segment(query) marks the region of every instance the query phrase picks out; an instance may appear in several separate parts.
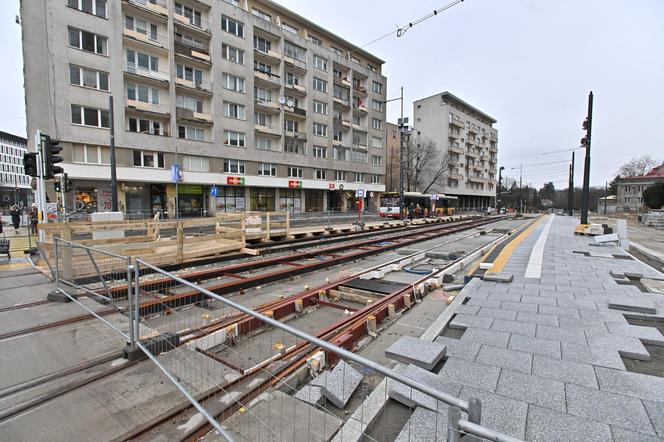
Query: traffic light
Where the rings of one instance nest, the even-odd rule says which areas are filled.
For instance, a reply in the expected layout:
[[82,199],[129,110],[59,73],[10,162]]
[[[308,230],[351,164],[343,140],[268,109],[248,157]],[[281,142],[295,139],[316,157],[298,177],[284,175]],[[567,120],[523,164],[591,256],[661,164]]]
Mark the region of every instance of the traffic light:
[[24,167],[24,174],[33,177],[38,177],[37,157],[37,153],[24,153],[23,161]]
[[64,175],[64,186],[65,186],[64,190],[65,192],[69,192],[73,191],[73,183],[69,180],[68,175],[66,172]]
[[54,189],[56,193],[60,193],[62,189],[61,184],[62,183],[58,180],[57,179],[54,183]]
[[60,141],[52,138],[48,135],[44,135],[44,157],[45,155],[44,164],[45,168],[44,175],[44,179],[52,179],[55,175],[62,174],[64,171],[62,167],[54,165],[63,161],[63,157],[58,155],[62,151],[62,147],[59,145]]

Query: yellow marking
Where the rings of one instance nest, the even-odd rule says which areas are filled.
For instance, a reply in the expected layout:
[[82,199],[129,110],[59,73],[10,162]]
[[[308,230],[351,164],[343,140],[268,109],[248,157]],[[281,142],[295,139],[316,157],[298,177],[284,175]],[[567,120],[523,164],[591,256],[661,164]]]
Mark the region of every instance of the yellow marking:
[[503,249],[493,262],[493,265],[491,269],[486,271],[486,273],[497,273],[502,271],[505,265],[509,259],[515,248],[527,237],[528,237],[537,226],[544,218],[543,216],[536,221],[527,228],[506,246]]
[[499,244],[494,244],[487,253],[486,252],[482,258],[483,259],[478,259],[468,272],[465,275],[470,276],[474,274],[477,270],[482,262],[484,262],[484,258],[488,257],[498,245]]
[[28,262],[20,262],[18,263],[12,263],[0,264],[0,271],[4,271],[13,270],[31,267],[31,264]]

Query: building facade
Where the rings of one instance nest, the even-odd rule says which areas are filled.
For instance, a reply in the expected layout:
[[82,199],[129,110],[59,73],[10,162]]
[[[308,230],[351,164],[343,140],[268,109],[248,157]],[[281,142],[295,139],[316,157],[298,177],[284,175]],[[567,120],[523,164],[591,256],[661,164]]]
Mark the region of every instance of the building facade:
[[480,210],[492,206],[495,202],[497,183],[497,169],[498,137],[497,130],[492,126],[498,121],[448,92],[444,92],[414,102],[413,134],[417,137],[434,141],[439,149],[447,155],[449,171],[431,187],[430,191],[459,197],[458,205],[459,209]]
[[[45,2],[21,1],[28,134],[38,129],[61,140],[65,160],[63,167],[74,183],[73,210],[84,212],[110,210],[110,126],[114,126],[120,208],[130,216],[149,216],[158,211],[174,216],[177,205],[182,216],[249,210],[288,210],[293,212],[349,209],[356,189],[378,192],[385,190],[385,110],[386,78],[380,73],[383,61],[270,0],[61,0]],[[378,206],[378,196],[366,201],[365,206]],[[113,113],[111,118],[109,97],[113,97]]]
[[385,143],[386,163],[385,190],[389,192],[400,192],[400,166],[401,162],[400,153],[400,137],[398,125],[391,123],[386,123]]
[[0,131],[0,210],[5,213],[14,205],[25,208],[29,207],[33,201],[33,193],[31,187],[31,177],[24,174],[23,157],[27,150],[27,140],[22,137]]
[[645,175],[639,176],[622,177],[616,181],[617,193],[617,204],[616,208],[618,212],[638,212],[644,206],[643,193],[648,187],[660,182],[664,182],[664,164],[654,168]]

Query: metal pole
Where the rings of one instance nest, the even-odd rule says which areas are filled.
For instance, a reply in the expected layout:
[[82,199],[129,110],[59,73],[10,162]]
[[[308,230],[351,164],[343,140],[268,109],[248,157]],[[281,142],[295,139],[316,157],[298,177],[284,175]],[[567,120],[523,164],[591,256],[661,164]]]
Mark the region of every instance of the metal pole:
[[116,170],[115,143],[114,116],[113,96],[109,96],[109,115],[110,123],[109,127],[110,131],[110,156],[111,178],[111,189],[112,211],[117,213],[118,209],[117,179]]
[[569,193],[569,215],[572,216],[574,215],[574,177],[575,153],[573,150],[572,155],[572,161],[570,167]]
[[130,263],[127,267],[127,286],[128,306],[129,332],[129,336],[130,340],[129,344],[132,349],[135,348],[134,320],[133,303],[133,297],[132,275],[134,271],[134,267]]
[[399,205],[400,209],[400,220],[404,220],[404,195],[405,191],[404,184],[404,163],[403,159],[404,145],[404,130],[403,99],[403,87],[401,87],[400,99],[401,107],[401,117],[399,126],[400,138],[400,162],[399,166],[400,170],[400,201]]
[[54,236],[55,261],[55,272],[56,288],[59,289],[60,287],[59,266],[59,248],[58,244],[59,242],[59,238]]
[[448,442],[458,442],[461,440],[461,436],[459,432],[459,422],[461,418],[461,410],[457,407],[449,407],[448,412],[448,433],[447,438]]
[[520,166],[520,172],[519,191],[519,212],[522,213],[523,211],[523,207],[522,188],[522,163]]
[[[43,174],[44,170],[43,161],[41,133],[39,129],[35,132],[35,144],[36,160],[38,172],[37,183],[37,194],[38,216],[38,223],[45,223],[47,220],[45,214],[45,203],[46,199],[45,194],[45,182]],[[45,234],[44,230],[40,229],[38,231],[38,241],[43,242],[45,238]]]
[[[137,260],[134,266],[135,275],[134,280],[135,287],[134,290],[134,316],[133,314],[134,322],[133,326],[134,328],[134,337],[135,341],[140,341],[140,312],[139,307],[140,285],[140,265]],[[129,303],[129,309],[133,308],[132,307],[131,303]],[[128,284],[128,289],[132,289],[131,288]]]
[[590,155],[591,145],[592,120],[593,102],[593,94],[591,90],[588,97],[588,111],[586,127],[587,132],[586,137],[585,150],[586,148],[584,167],[584,182],[582,198],[582,203],[581,224],[588,224],[589,193],[590,171],[590,165],[591,159]]
[[179,167],[178,148],[176,145],[175,150],[175,164],[177,167],[178,176],[176,177],[175,188],[176,192],[175,193],[175,200],[176,220],[179,219],[179,183],[180,179],[179,174]]
[[502,170],[505,168],[501,166],[499,169],[499,176],[498,187],[496,195],[496,209],[498,209],[498,198],[497,198],[500,193],[502,186]]
[[[471,422],[479,425],[481,422],[481,400],[476,397],[470,397],[469,401],[468,420]],[[470,442],[480,442],[482,439],[475,437],[468,437],[463,440]]]
[[[607,208],[608,190],[608,182],[605,182],[605,187],[604,206],[604,215],[608,214],[607,213]],[[599,208],[598,206],[598,210],[599,212]]]

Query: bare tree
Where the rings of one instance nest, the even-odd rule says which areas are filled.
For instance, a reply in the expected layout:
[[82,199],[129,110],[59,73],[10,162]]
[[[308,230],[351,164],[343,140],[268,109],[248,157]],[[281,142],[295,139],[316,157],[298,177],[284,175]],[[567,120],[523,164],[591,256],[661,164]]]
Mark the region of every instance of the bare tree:
[[629,176],[639,176],[644,175],[650,171],[650,170],[659,165],[661,161],[655,159],[649,155],[645,155],[638,158],[634,158],[629,161],[621,166],[618,171],[618,175],[622,177]]
[[427,193],[434,184],[444,184],[448,175],[450,162],[450,155],[446,152],[441,152],[438,148],[435,142],[427,138],[423,139],[418,137],[408,141],[405,146],[405,150],[403,154],[404,168],[404,178],[406,191],[418,191],[422,193]]

